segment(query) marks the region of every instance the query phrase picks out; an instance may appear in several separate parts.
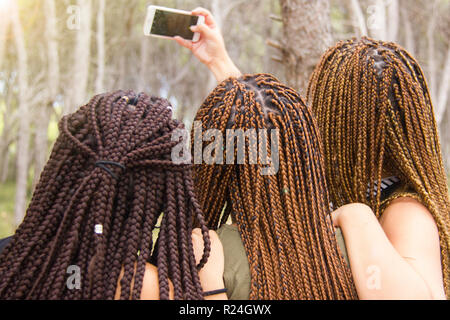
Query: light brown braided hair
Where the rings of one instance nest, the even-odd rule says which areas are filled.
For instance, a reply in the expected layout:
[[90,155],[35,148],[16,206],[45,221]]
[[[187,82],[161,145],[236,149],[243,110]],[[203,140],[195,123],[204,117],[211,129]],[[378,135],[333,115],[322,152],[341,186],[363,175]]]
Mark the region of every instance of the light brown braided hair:
[[[315,112],[323,140],[328,183],[333,204],[338,207],[351,202],[360,202],[368,204],[379,218],[388,203],[397,197],[406,196],[415,197],[425,205],[433,216],[439,230],[444,280],[447,297],[450,297],[450,282],[449,259],[450,238],[449,229],[450,223],[449,214],[450,204],[448,190],[432,103],[425,78],[417,61],[407,52],[396,44],[363,38],[340,42],[325,53],[310,79],[308,94],[309,103]],[[404,183],[401,189],[383,202],[381,199],[381,180],[384,174],[395,175]],[[366,197],[367,190],[377,190]]]
[[[64,117],[59,124],[60,134],[34,193],[25,218],[12,240],[0,256],[0,299],[114,299],[120,273],[123,267],[123,276],[120,281],[121,299],[140,299],[146,263],[153,254],[152,262],[158,267],[160,299],[169,299],[169,278],[173,282],[175,299],[203,299],[203,294],[197,271],[206,262],[210,249],[208,230],[195,197],[190,165],[174,164],[171,160],[172,149],[179,141],[172,141],[172,131],[184,128],[183,124],[172,119],[171,106],[167,100],[143,94],[138,95],[130,91],[116,91],[95,96],[88,104],[83,106],[76,112]],[[202,227],[205,246],[204,254],[198,267],[195,260],[191,237],[194,220]],[[80,288],[71,288],[65,284],[70,276],[67,272],[69,266],[78,266],[80,273]],[[160,216],[161,222],[157,244],[153,245],[153,234]],[[97,232],[95,227],[101,225],[103,230]]]
[[[250,299],[352,299],[357,297],[350,270],[340,254],[331,224],[328,219],[330,212],[320,141],[314,118],[296,91],[282,84],[271,75],[260,74],[228,79],[215,88],[199,109],[195,121],[201,121],[202,130],[217,129],[225,136],[227,129],[279,129],[279,172],[271,175],[262,175],[260,171],[263,166],[260,158],[257,164],[250,164],[250,146],[246,143],[245,164],[194,164],[194,179],[197,195],[202,207],[208,227],[216,229],[226,222],[230,214],[236,223],[244,245],[250,267],[251,281]],[[269,142],[266,147],[270,155]],[[196,136],[192,130],[192,140]],[[205,152],[206,144],[201,151]]]

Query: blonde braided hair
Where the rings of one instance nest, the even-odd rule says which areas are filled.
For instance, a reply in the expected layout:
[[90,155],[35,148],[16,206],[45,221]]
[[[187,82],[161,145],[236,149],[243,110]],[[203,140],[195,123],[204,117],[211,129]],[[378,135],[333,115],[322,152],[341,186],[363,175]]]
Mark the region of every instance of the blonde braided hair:
[[357,295],[350,270],[340,254],[331,224],[327,218],[330,212],[319,134],[312,114],[296,91],[282,84],[269,74],[245,75],[240,79],[231,78],[222,83],[212,92],[199,109],[195,121],[201,121],[203,130],[218,128],[224,137],[227,129],[279,129],[279,172],[273,175],[260,175],[261,163],[249,164],[250,145],[246,144],[246,160],[244,164],[199,164],[194,166],[194,181],[197,193],[208,227],[216,229],[227,220],[230,214],[237,224],[250,266],[251,282],[250,299],[356,299]]
[[[443,272],[446,295],[450,297],[449,251],[450,247],[449,228],[450,224],[449,213],[450,204],[446,176],[442,160],[440,144],[431,99],[425,78],[417,61],[407,52],[396,44],[362,38],[339,42],[324,54],[311,77],[308,90],[308,101],[316,115],[324,144],[324,153],[326,164],[326,173],[332,202],[336,207],[353,202],[360,202],[368,204],[379,218],[388,203],[393,199],[402,196],[410,196],[418,199],[426,206],[433,216],[439,230]],[[387,173],[395,175],[404,183],[401,190],[385,200],[381,199],[381,183],[382,175]]]

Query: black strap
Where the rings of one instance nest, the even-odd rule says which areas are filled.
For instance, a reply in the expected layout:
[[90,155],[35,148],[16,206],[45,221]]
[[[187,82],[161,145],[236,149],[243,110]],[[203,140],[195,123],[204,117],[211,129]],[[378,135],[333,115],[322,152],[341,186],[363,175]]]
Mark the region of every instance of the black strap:
[[[401,184],[401,180],[397,177],[393,176],[391,177],[385,178],[381,180],[381,193],[380,197],[382,201],[388,198]],[[374,181],[373,193],[375,197],[378,189],[378,183]],[[370,197],[370,186],[369,184],[366,196],[368,200]]]
[[210,291],[208,291],[203,293],[203,296],[210,296],[218,294],[225,293],[227,292],[227,289],[225,288],[216,290]]
[[105,165],[110,165],[118,167],[124,170],[126,169],[126,167],[119,163],[112,161],[104,160],[100,160],[95,163],[95,166],[100,168],[104,170],[109,174],[116,180],[118,180],[118,177]]

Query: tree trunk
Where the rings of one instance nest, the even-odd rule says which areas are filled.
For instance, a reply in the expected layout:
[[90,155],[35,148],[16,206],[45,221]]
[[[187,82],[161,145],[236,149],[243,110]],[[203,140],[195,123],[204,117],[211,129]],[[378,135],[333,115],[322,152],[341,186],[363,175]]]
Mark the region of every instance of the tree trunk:
[[92,5],[91,0],[78,0],[77,3],[80,9],[80,30],[74,30],[76,33],[76,42],[74,51],[71,75],[71,82],[66,94],[67,98],[65,103],[64,112],[65,114],[73,112],[79,108],[85,101],[87,92],[87,88],[89,77],[90,53],[91,31],[91,9]]
[[98,94],[104,92],[104,85],[105,63],[105,21],[104,17],[105,7],[105,0],[99,0],[99,4],[97,16],[97,32],[96,36],[97,44],[97,75],[95,85],[95,92]]
[[398,41],[399,21],[400,17],[398,0],[390,0],[387,7],[387,37],[386,41],[396,42]]
[[19,127],[17,145],[17,158],[16,167],[17,165],[16,182],[15,209],[15,224],[19,225],[23,219],[26,210],[27,200],[27,186],[29,154],[30,130],[30,111],[27,104],[28,82],[28,76],[27,55],[24,36],[19,14],[17,3],[12,0],[11,9],[11,19],[18,60],[18,80],[19,88],[18,99]]
[[329,2],[325,0],[310,1],[304,0],[280,0],[283,25],[283,32],[282,51],[286,77],[288,84],[303,93],[306,91],[309,78],[324,51],[332,44],[331,27],[329,12]]
[[9,148],[7,148],[4,150],[4,154],[0,155],[2,156],[2,160],[0,163],[0,184],[5,183],[8,177],[9,171]]
[[0,8],[0,68],[2,68],[4,56],[6,40],[6,36],[10,20],[10,18],[6,11],[7,10],[1,10]]
[[353,21],[354,20],[353,24],[355,25],[355,30],[358,35],[358,36],[362,37],[363,36],[367,36],[368,34],[365,17],[358,0],[353,0],[345,2],[348,4],[352,17]]
[[[211,11],[220,30],[222,30],[223,25],[224,21],[226,18],[225,14],[226,14],[223,7],[224,1],[216,0],[212,0],[211,3]],[[205,98],[209,92],[214,89],[214,88],[217,84],[217,82],[214,76],[210,71],[208,74],[208,79],[207,84],[205,88]]]
[[439,126],[442,121],[445,112],[447,107],[449,89],[450,79],[450,44],[447,50],[446,60],[444,64],[444,68],[442,74],[442,78],[440,82],[439,90],[437,99],[436,104],[436,120]]
[[439,127],[439,131],[441,142],[443,160],[446,170],[447,175],[450,176],[450,112],[447,108],[443,113],[443,118]]
[[150,59],[150,42],[148,38],[147,37],[143,37],[141,41],[140,48],[140,61],[139,74],[138,85],[137,87],[139,92],[146,91],[146,90],[149,84],[148,85],[149,78],[148,67]]
[[[9,127],[8,122],[9,114],[6,110],[3,114],[3,130],[0,136],[0,183],[5,182],[8,174],[9,145],[8,141],[9,133]],[[0,10],[0,70],[4,70],[2,69],[3,64],[5,49],[6,41],[6,37],[10,20],[8,15],[5,10]],[[5,103],[6,107],[8,107],[8,103],[6,100]]]
[[436,87],[437,78],[436,67],[435,44],[434,35],[435,37],[436,21],[435,14],[437,6],[437,0],[430,3],[431,8],[430,9],[430,17],[426,35],[427,37],[427,41],[428,69],[427,67],[428,73],[428,84],[430,89],[430,93],[433,101],[435,102],[437,88]]
[[5,113],[6,115],[8,110],[4,112],[3,123],[3,131],[0,137],[0,184],[5,183],[8,178],[9,170],[10,155],[9,148],[12,142],[11,135],[11,127],[8,120],[6,118]]
[[44,5],[46,16],[46,24],[45,37],[47,53],[47,76],[46,85],[47,94],[44,105],[38,108],[35,117],[35,160],[34,167],[33,190],[39,180],[40,176],[48,157],[48,128],[55,99],[59,92],[59,72],[60,74],[57,34],[55,0],[45,0]]
[[385,0],[371,0],[370,4],[367,10],[368,16],[368,28],[370,31],[370,36],[376,39],[379,40],[387,41],[386,11]]
[[413,29],[410,20],[410,15],[407,7],[403,6],[401,12],[402,23],[404,27],[404,35],[405,39],[404,41],[404,45],[408,52],[413,56],[415,56],[415,43]]

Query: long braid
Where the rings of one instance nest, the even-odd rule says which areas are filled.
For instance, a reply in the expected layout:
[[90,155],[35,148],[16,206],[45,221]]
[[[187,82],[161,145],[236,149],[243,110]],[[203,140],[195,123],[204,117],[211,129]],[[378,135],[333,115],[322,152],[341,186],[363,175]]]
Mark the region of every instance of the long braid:
[[[332,202],[336,207],[353,202],[367,203],[373,209],[377,217],[381,216],[384,209],[394,198],[405,196],[415,197],[426,206],[431,213],[438,227],[440,239],[442,265],[446,295],[450,298],[450,203],[445,171],[443,165],[437,128],[432,103],[425,78],[417,61],[407,52],[396,44],[364,38],[339,42],[325,53],[310,79],[308,94],[309,103],[317,116],[319,127],[323,137],[327,175]],[[398,177],[404,186],[385,200],[381,199],[381,183],[382,175],[387,173]]]
[[[231,78],[223,82],[212,92],[199,109],[195,120],[200,121],[203,132],[209,129],[218,129],[225,138],[227,129],[265,131],[268,141],[264,148],[259,140],[258,146],[271,158],[271,135],[266,129],[277,129],[279,133],[279,172],[271,175],[262,175],[260,170],[267,167],[259,157],[258,162],[249,162],[254,156],[251,152],[255,146],[251,146],[249,137],[245,137],[245,164],[194,164],[194,180],[197,193],[209,228],[216,229],[227,220],[230,214],[237,225],[248,259],[251,277],[250,299],[353,299],[357,297],[350,270],[340,254],[331,224],[327,220],[330,209],[322,159],[321,143],[314,118],[298,93],[268,74],[246,75],[238,79]],[[195,141],[199,124],[194,123],[191,138],[194,153],[203,153],[208,146],[204,145],[203,150],[196,150]],[[236,160],[237,147],[233,150],[228,150]]]
[[[175,283],[175,299],[203,299],[203,294],[197,271],[207,260],[210,249],[208,231],[192,189],[190,164],[174,164],[171,160],[172,148],[180,142],[172,142],[172,133],[177,129],[183,129],[183,125],[172,118],[170,104],[166,100],[144,94],[137,95],[131,91],[117,91],[96,96],[86,105],[73,114],[63,117],[59,124],[60,134],[34,193],[25,218],[12,240],[0,256],[0,299],[111,299],[115,298],[119,275],[123,269],[123,276],[120,282],[122,299],[139,299],[147,260],[157,255],[156,265],[160,275],[160,298],[169,299],[168,279]],[[195,262],[191,236],[194,220],[202,227],[205,248],[200,265]],[[67,285],[69,266],[77,266],[80,271],[81,288],[70,289]],[[153,232],[161,214],[162,223],[157,248],[153,244]],[[133,105],[128,102],[132,98],[136,101]]]

